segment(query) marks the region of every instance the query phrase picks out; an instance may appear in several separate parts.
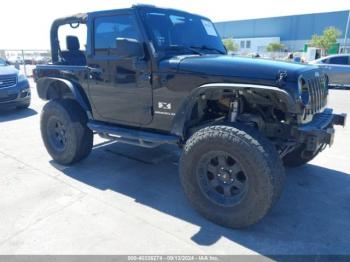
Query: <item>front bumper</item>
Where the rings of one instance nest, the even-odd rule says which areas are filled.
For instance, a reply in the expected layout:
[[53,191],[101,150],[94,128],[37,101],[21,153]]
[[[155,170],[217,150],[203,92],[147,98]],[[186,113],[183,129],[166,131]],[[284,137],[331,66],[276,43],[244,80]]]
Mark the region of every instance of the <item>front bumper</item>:
[[9,107],[12,107],[23,106],[31,102],[31,92],[30,88],[29,83],[28,81],[24,81],[23,82],[19,82],[16,86],[5,88],[1,88],[0,91],[0,107],[1,109]]
[[2,109],[6,110],[8,108],[18,107],[25,106],[31,103],[31,99],[29,96],[28,98],[22,99],[18,99],[6,102],[1,102],[0,105],[0,109]]
[[300,126],[294,130],[293,135],[297,140],[298,143],[301,143],[306,145],[305,151],[312,153],[317,152],[322,146],[327,145],[332,145],[334,140],[335,133],[334,126],[337,125],[345,126],[346,122],[347,114],[333,114],[333,109],[326,109],[321,113],[315,114],[311,122]]

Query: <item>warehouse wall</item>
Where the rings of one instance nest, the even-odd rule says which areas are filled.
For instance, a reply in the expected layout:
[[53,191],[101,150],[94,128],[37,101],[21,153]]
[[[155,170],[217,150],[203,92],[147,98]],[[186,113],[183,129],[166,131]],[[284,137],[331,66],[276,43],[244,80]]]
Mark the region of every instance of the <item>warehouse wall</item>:
[[345,32],[348,15],[348,11],[340,11],[336,12],[299,15],[279,17],[234,21],[216,23],[216,27],[223,38],[251,38],[274,37],[280,37],[281,42],[288,41],[304,41],[310,39],[314,33],[321,34],[326,27],[333,26],[337,27],[342,33],[341,37],[343,37]]

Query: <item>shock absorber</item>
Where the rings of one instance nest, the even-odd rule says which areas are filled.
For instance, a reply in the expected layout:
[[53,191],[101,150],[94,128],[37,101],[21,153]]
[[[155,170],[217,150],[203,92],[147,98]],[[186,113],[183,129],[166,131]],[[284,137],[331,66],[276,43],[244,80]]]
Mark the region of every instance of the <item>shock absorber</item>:
[[236,100],[232,101],[230,104],[230,115],[229,113],[230,122],[235,122],[237,118],[239,111],[239,101],[236,97]]

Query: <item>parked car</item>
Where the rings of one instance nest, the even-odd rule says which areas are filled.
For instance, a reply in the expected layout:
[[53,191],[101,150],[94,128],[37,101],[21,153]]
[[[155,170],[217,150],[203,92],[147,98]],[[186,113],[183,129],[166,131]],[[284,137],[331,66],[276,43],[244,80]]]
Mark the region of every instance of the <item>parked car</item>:
[[11,65],[20,64],[20,65],[24,64],[25,61],[24,61],[22,57],[18,56],[12,56],[7,59],[7,60]]
[[326,70],[327,74],[329,78],[329,83],[331,87],[341,87],[350,88],[350,54],[340,54],[338,55],[333,55],[321,58],[314,61],[310,62],[310,64],[318,65]]
[[[163,144],[173,144],[183,149],[179,164],[180,180],[187,197],[196,210],[208,219],[227,227],[240,228],[251,225],[263,218],[277,201],[282,191],[285,178],[284,166],[300,166],[311,160],[334,141],[334,125],[345,125],[346,114],[334,114],[332,109],[327,108],[328,84],[325,72],[316,66],[229,56],[214,25],[208,18],[172,9],[163,9],[151,6],[138,5],[128,9],[95,12],[68,17],[54,21],[51,31],[52,65],[37,65],[35,73],[39,98],[49,101],[43,108],[41,119],[41,135],[48,152],[54,160],[63,165],[72,165],[87,157],[92,151],[94,132],[104,138],[144,147],[156,147]],[[78,36],[67,36],[67,51],[61,48],[57,39],[59,28],[65,25],[87,25],[87,52],[81,51]]]
[[35,56],[33,59],[34,63],[37,64],[45,64],[49,62],[50,60],[50,58],[42,56]]
[[26,57],[24,61],[24,64],[27,65],[34,65],[35,64],[33,58]]
[[6,60],[0,58],[0,108],[11,107],[23,108],[27,108],[30,106],[31,98],[31,92],[28,80],[26,76],[21,73],[7,62]]

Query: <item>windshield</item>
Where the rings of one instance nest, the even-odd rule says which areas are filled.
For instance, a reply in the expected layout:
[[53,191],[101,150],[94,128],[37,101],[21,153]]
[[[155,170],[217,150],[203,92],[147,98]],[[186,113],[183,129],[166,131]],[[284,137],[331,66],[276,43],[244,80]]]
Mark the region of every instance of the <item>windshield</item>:
[[0,66],[5,66],[6,65],[6,61],[4,59],[0,58]]
[[200,53],[207,54],[227,54],[226,50],[212,22],[206,18],[174,10],[167,10],[152,8],[148,9],[143,9],[141,13],[146,26],[147,32],[154,46],[158,52],[167,52],[172,51],[177,53],[186,54],[191,53],[196,54]]

